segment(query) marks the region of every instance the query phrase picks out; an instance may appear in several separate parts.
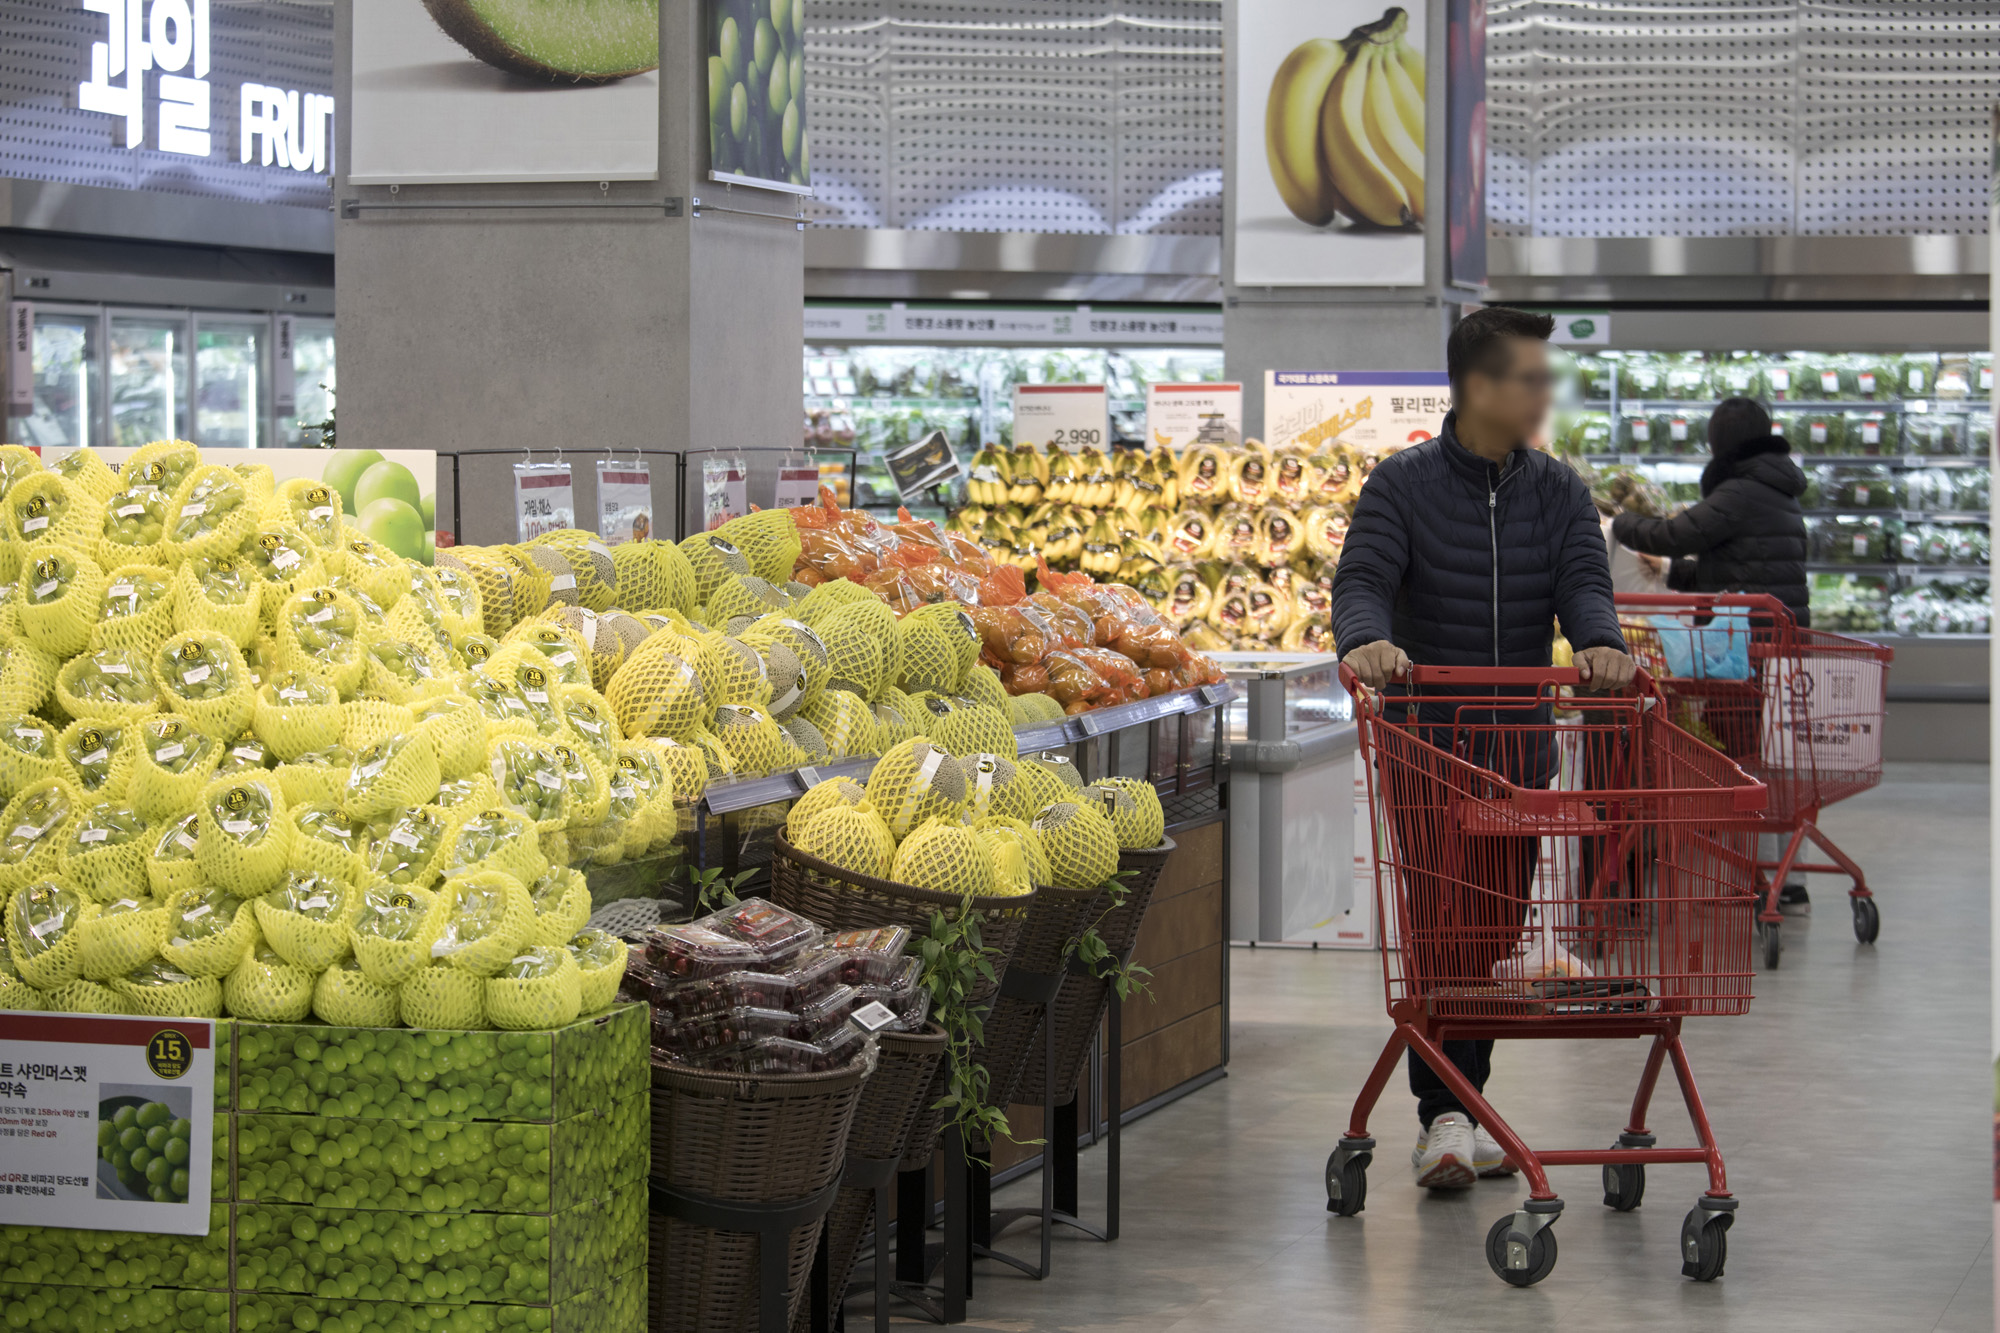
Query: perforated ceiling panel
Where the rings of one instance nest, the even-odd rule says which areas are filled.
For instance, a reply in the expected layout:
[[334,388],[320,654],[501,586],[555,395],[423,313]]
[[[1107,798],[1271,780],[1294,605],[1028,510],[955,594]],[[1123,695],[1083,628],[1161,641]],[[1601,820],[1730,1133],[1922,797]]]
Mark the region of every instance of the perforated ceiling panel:
[[2000,7],[1987,0],[1924,4],[1887,0],[1494,0],[1489,7],[1489,215],[1494,231],[1508,235],[1611,236],[1984,233],[1988,154],[1987,115],[2000,79]]
[[84,10],[77,0],[0,0],[0,176],[322,208],[329,202],[325,176],[239,161],[240,86],[247,81],[303,92],[332,93],[332,5],[281,0],[212,0],[209,75],[211,152],[206,158],[159,151],[160,70],[146,74],[142,145],[125,148],[124,119],[78,109],[78,83],[90,76],[92,43],[108,41],[108,16]]
[[1217,234],[1221,228],[1221,6],[1218,0],[1016,0],[809,0],[806,51],[816,217],[832,225],[978,231]]

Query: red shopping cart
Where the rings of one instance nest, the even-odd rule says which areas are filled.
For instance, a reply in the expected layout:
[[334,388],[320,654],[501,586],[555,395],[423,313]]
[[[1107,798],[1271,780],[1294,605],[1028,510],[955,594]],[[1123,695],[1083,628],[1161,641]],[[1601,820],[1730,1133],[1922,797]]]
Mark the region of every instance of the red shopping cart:
[[[1720,752],[1670,723],[1644,675],[1634,696],[1579,699],[1576,710],[1552,719],[1548,704],[1580,679],[1575,669],[1412,667],[1405,694],[1375,694],[1343,666],[1340,679],[1354,695],[1371,806],[1378,912],[1393,934],[1384,954],[1385,991],[1394,1030],[1357,1098],[1350,1126],[1325,1165],[1329,1211],[1348,1217],[1363,1210],[1373,1148],[1367,1117],[1408,1048],[1430,1066],[1526,1176],[1530,1196],[1486,1234],[1486,1259],[1497,1275],[1517,1287],[1539,1282],[1557,1262],[1553,1224],[1563,1207],[1545,1172],[1553,1166],[1601,1165],[1605,1204],[1623,1212],[1640,1205],[1647,1164],[1704,1164],[1709,1186],[1682,1224],[1683,1273],[1704,1282],[1721,1274],[1736,1203],[1680,1038],[1684,1018],[1744,1013],[1751,1001],[1754,837],[1766,790]],[[1609,1150],[1535,1151],[1528,1147],[1442,1052],[1446,1039],[1651,1037],[1627,1125]],[[1660,1148],[1647,1124],[1649,1101],[1666,1062],[1672,1065],[1700,1146]]]
[[[1760,855],[1758,933],[1765,967],[1777,967],[1782,949],[1778,895],[1791,871],[1844,875],[1848,880],[1855,936],[1866,945],[1879,934],[1879,911],[1862,869],[1817,824],[1822,808],[1876,786],[1881,781],[1887,674],[1894,650],[1864,640],[1799,626],[1781,601],[1762,594],[1620,594],[1616,599],[1622,627],[1636,659],[1651,673],[1676,723],[1708,740],[1770,789],[1766,832],[1784,840],[1781,853]],[[1719,625],[1747,628],[1747,662],[1724,679],[1700,669],[1702,634],[1713,638]],[[1803,859],[1808,841],[1830,860],[1819,863]]]

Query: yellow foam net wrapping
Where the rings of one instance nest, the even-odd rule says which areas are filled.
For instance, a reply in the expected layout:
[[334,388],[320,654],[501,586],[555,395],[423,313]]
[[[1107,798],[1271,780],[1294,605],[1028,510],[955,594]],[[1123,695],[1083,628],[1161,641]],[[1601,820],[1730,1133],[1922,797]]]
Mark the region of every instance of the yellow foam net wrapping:
[[9,798],[34,783],[52,778],[63,778],[69,776],[60,745],[60,733],[54,726],[38,717],[22,715],[0,716],[0,797]]
[[[69,724],[58,737],[58,750],[80,795],[97,800],[124,801],[137,747],[127,742],[138,730],[137,726],[115,727],[79,720]],[[0,720],[0,729],[7,724]]]
[[63,477],[73,490],[103,501],[120,489],[119,477],[93,448],[86,446],[74,450],[64,455],[51,465],[51,470]]
[[[673,779],[659,747],[644,741],[619,741],[614,747],[615,772],[612,779],[615,794],[621,786],[632,791],[632,812],[622,820],[622,858],[628,860],[638,859],[669,843],[677,831],[677,825]],[[620,818],[614,809],[613,820]]]
[[754,575],[730,577],[718,585],[698,617],[715,628],[735,631],[766,615],[785,609],[790,600],[772,583]]
[[42,471],[12,484],[0,505],[5,518],[5,535],[26,546],[25,557],[32,561],[45,548],[62,543],[85,553],[93,548],[97,532],[97,503],[87,494],[75,492],[64,478],[54,472]]
[[437,569],[459,569],[478,589],[481,625],[473,627],[496,639],[504,636],[514,623],[515,609],[512,568],[503,558],[484,548],[464,547],[437,552]]
[[611,549],[617,589],[617,605],[630,612],[643,612],[669,604],[667,582],[660,564],[654,554],[655,543],[648,540],[626,541]]
[[997,896],[1017,896],[1032,893],[1037,886],[1024,849],[1017,841],[996,832],[975,830],[974,836],[986,854],[993,882],[992,892]]
[[22,633],[28,642],[56,659],[66,659],[86,649],[107,582],[103,569],[93,560],[70,547],[45,545],[24,562],[14,602]]
[[1085,796],[1096,799],[1111,824],[1122,849],[1151,849],[1163,843],[1165,818],[1157,790],[1147,780],[1131,777],[1106,777],[1085,788]]
[[898,641],[902,654],[901,687],[910,692],[927,690],[947,694],[959,693],[964,680],[977,659],[982,639],[968,612],[955,603],[936,603],[919,607],[904,616],[898,625]]
[[448,879],[439,893],[443,901],[442,926],[431,955],[479,978],[493,976],[529,940],[536,912],[526,889],[516,878],[496,871],[480,870]]
[[77,979],[47,994],[44,1001],[45,1011],[52,1013],[125,1015],[133,1011],[120,994],[109,985],[87,979]]
[[339,742],[343,728],[343,711],[337,694],[329,682],[309,672],[285,670],[266,679],[255,691],[250,728],[272,753],[284,761]]
[[741,704],[766,709],[771,699],[771,684],[762,660],[754,649],[738,640],[716,633],[703,636],[695,666],[711,704]]
[[800,711],[810,684],[805,668],[789,645],[769,636],[746,630],[739,640],[757,653],[763,663],[765,675],[771,686],[770,712],[781,722],[788,721]]
[[693,666],[676,650],[677,638],[662,633],[631,653],[610,682],[605,697],[617,719],[619,731],[626,736],[664,736],[685,741],[713,708]]
[[580,1012],[586,1014],[605,1008],[614,1002],[625,972],[629,954],[625,943],[601,929],[588,928],[578,932],[566,945],[578,968]]
[[204,789],[198,808],[196,862],[206,880],[246,897],[261,894],[277,885],[290,863],[295,831],[277,784],[259,773],[218,777]]
[[819,781],[807,789],[792,805],[787,816],[788,834],[797,834],[820,813],[838,807],[854,807],[866,799],[866,791],[861,783],[850,777],[837,777]]
[[876,723],[875,743],[878,749],[886,750],[909,739],[927,735],[922,729],[917,707],[910,697],[894,687],[885,687],[871,709]]
[[961,693],[972,702],[992,707],[1003,714],[1007,713],[1010,699],[997,673],[990,667],[976,661],[965,677]]
[[8,901],[6,934],[12,962],[22,979],[41,990],[53,990],[80,977],[81,927],[98,915],[102,908],[59,879],[43,878],[18,887]]
[[926,820],[903,839],[896,851],[889,877],[897,882],[957,897],[965,895],[986,896],[993,891],[992,865],[986,851],[971,829],[934,818]]
[[492,740],[489,753],[489,771],[498,790],[500,806],[525,817],[539,831],[559,830],[568,822],[568,788],[560,765],[548,746],[534,739],[506,734]]
[[751,573],[749,562],[740,549],[718,532],[703,532],[691,536],[678,543],[678,549],[685,558],[693,576],[692,605],[683,609],[691,611],[693,607],[706,604],[723,581],[732,576],[745,576]]
[[232,1016],[250,1021],[288,1023],[303,1020],[310,1013],[316,974],[312,971],[288,962],[264,941],[254,943],[222,982],[223,1002]]
[[585,828],[601,824],[608,812],[610,797],[607,772],[602,764],[588,748],[570,744],[565,740],[556,742],[550,747],[568,786],[568,826]]
[[615,715],[601,694],[586,686],[559,686],[555,692],[556,701],[571,735],[603,762],[610,763],[615,744],[622,738]]
[[15,888],[39,878],[59,873],[77,821],[84,815],[87,807],[65,777],[42,778],[23,787],[0,812],[0,890]]
[[1099,887],[1117,871],[1119,845],[1111,825],[1095,804],[1081,799],[1057,801],[1039,810],[1032,826],[1041,837],[1049,864],[1052,885],[1059,888],[1077,890]]
[[96,619],[90,630],[89,647],[93,650],[118,649],[139,653],[146,659],[175,629],[171,575],[162,568],[138,564],[121,564],[111,568]]
[[536,882],[548,867],[539,849],[533,824],[519,813],[502,809],[484,809],[476,812],[453,831],[453,837],[437,864],[441,874],[448,879],[484,869],[499,871],[524,884]]
[[442,627],[454,640],[465,633],[483,631],[485,627],[483,592],[476,577],[461,565],[442,563],[431,568],[430,576],[439,597],[442,613]]
[[576,602],[591,611],[608,610],[617,600],[616,566],[611,551],[596,534],[578,529],[558,529],[534,539],[530,546],[555,550],[563,556],[576,578]]
[[751,574],[775,584],[789,580],[801,551],[801,542],[795,523],[788,509],[778,508],[754,512],[726,521],[715,533],[739,549],[749,564]]
[[364,856],[368,879],[398,886],[429,886],[439,875],[438,867],[458,827],[470,813],[426,804],[398,808],[363,825],[369,842]]
[[232,740],[248,726],[255,708],[256,688],[238,647],[220,631],[200,630],[178,633],[164,642],[150,663],[166,710],[188,718],[199,731],[218,740]]
[[423,887],[376,884],[360,891],[349,925],[349,936],[355,962],[370,981],[387,988],[399,987],[430,963],[430,949],[442,929],[443,913],[440,897]]
[[651,744],[670,777],[674,799],[677,805],[691,805],[700,800],[714,774],[711,752],[695,740],[685,742],[666,738],[651,738]]
[[343,544],[340,572],[345,586],[353,588],[387,613],[400,598],[407,585],[403,562],[378,544],[348,527]]
[[900,842],[918,825],[930,819],[956,820],[963,811],[966,798],[966,777],[960,764],[946,751],[922,739],[908,740],[890,749],[877,763],[866,785],[867,798]]
[[316,974],[349,951],[349,924],[354,912],[354,891],[337,879],[293,871],[275,888],[253,900],[257,923],[264,942],[288,963]]
[[934,717],[929,728],[932,739],[955,754],[989,753],[1012,759],[1018,752],[1013,729],[1002,711],[984,704],[955,707]]
[[859,757],[877,753],[882,746],[876,715],[867,702],[849,690],[828,690],[801,711],[800,717],[812,724],[823,738],[833,758]]
[[145,859],[150,848],[147,823],[127,805],[104,801],[92,806],[72,823],[61,869],[73,886],[99,903],[146,896],[150,892]]
[[485,1004],[488,1021],[497,1028],[512,1030],[537,1030],[563,1026],[575,1020],[581,1011],[579,966],[564,942],[553,944],[530,944],[517,951],[485,985]]
[[154,957],[166,936],[166,911],[149,898],[122,897],[102,904],[102,911],[79,927],[79,968],[84,979],[106,983]]
[[1026,786],[1029,807],[1035,812],[1052,803],[1075,798],[1083,784],[1074,764],[1064,758],[1052,759],[1046,755],[1023,756],[1018,760],[1016,780]]
[[157,826],[149,833],[150,851],[144,866],[149,888],[155,900],[166,902],[182,890],[203,888],[203,878],[195,861],[197,815],[191,811],[184,816]]
[[310,803],[337,803],[343,799],[354,756],[342,746],[337,743],[321,750],[309,751],[279,765],[273,775],[283,793],[288,805],[295,806]]
[[785,735],[768,713],[761,708],[746,704],[726,704],[716,708],[714,720],[715,735],[734,761],[738,770],[748,774],[765,774],[786,769],[791,748]]
[[146,1016],[215,1018],[222,1016],[223,992],[217,978],[189,974],[157,959],[145,961],[108,984],[125,1002],[129,1012]]
[[243,479],[226,466],[205,463],[192,470],[175,493],[166,527],[166,542],[182,559],[193,559],[233,553],[251,531],[259,515]]
[[754,644],[770,641],[783,644],[797,660],[800,668],[801,705],[809,705],[818,699],[827,686],[830,675],[830,656],[824,639],[808,625],[788,613],[763,616],[741,637]]
[[306,478],[295,478],[278,483],[271,498],[261,506],[261,515],[267,521],[274,520],[292,523],[313,544],[329,575],[341,573],[341,557],[347,532],[344,519],[344,503],[340,492],[322,481]]
[[441,652],[435,643],[422,640],[378,638],[368,644],[368,658],[357,695],[368,694],[403,706],[425,697],[450,692],[453,685],[444,666],[439,663]]
[[437,958],[416,972],[398,989],[399,1016],[402,1023],[410,1028],[454,1030],[475,1029],[489,1027],[484,1008],[484,979]]
[[356,754],[341,803],[350,816],[368,820],[402,807],[421,805],[435,795],[442,777],[430,737],[419,730],[388,735]]
[[282,601],[274,617],[278,662],[283,669],[308,673],[326,680],[341,696],[349,696],[359,686],[369,661],[362,638],[364,621],[359,604],[345,592],[326,586],[298,591]]
[[840,868],[875,878],[889,878],[898,848],[889,827],[872,804],[864,798],[854,804],[838,803],[822,808],[801,825],[795,807],[787,837],[798,850]]
[[833,608],[813,626],[824,642],[828,656],[828,687],[848,690],[873,701],[887,684],[893,683],[891,653],[897,651],[897,625],[893,611],[871,597],[869,602],[855,602]]
[[294,834],[291,853],[295,867],[306,873],[335,879],[352,884],[362,882],[367,870],[366,860],[367,838],[331,801],[314,801],[289,805]]
[[1030,804],[1028,788],[1019,778],[1018,767],[1011,757],[992,753],[972,752],[959,757],[968,782],[967,818],[975,823],[991,815],[1027,820],[1032,818],[1036,808]]
[[24,641],[18,639],[11,642],[0,642],[0,713],[29,713],[38,709],[49,698],[60,664],[60,660]]
[[186,476],[200,464],[199,449],[190,442],[182,440],[162,440],[151,442],[135,450],[120,470],[121,481],[151,485],[171,495],[177,492]]
[[1061,721],[1065,715],[1062,706],[1053,697],[1043,694],[1024,694],[1007,697],[1006,710],[1010,723],[1016,727],[1041,725]]
[[832,757],[824,737],[810,721],[800,718],[778,723],[790,746],[783,768],[791,768],[828,762]]
[[584,873],[569,867],[553,865],[528,887],[535,914],[528,938],[531,944],[563,945],[587,924],[593,904]]
[[276,482],[275,474],[269,465],[255,463],[240,463],[232,465],[232,471],[243,480],[252,504],[260,510],[274,498]]
[[442,780],[460,779],[481,772],[486,756],[486,736],[484,720],[477,706],[460,697],[444,696],[420,701],[410,707],[415,729],[427,738],[433,749]]
[[331,1025],[372,1028],[391,1027],[397,1025],[399,1008],[397,988],[379,983],[368,976],[352,957],[338,960],[319,975],[315,984],[312,1000],[312,1013],[320,1020]]
[[207,629],[222,633],[240,648],[250,644],[260,626],[261,592],[247,570],[231,555],[188,560],[180,565],[171,582],[175,625],[183,629]]
[[342,725],[338,744],[358,756],[376,743],[397,735],[417,730],[414,714],[408,707],[379,697],[358,697],[341,705]]
[[329,576],[321,551],[297,526],[289,522],[266,519],[257,524],[236,549],[237,559],[259,582],[260,606],[274,608],[295,590],[325,583]]
[[999,841],[1010,841],[1019,845],[1027,875],[1032,883],[1041,885],[1050,883],[1050,869],[1042,839],[1028,821],[1001,815],[988,815],[973,826],[984,844],[991,848]]
[[546,605],[579,605],[578,576],[565,555],[558,549],[532,543],[517,549],[524,560],[541,572]]

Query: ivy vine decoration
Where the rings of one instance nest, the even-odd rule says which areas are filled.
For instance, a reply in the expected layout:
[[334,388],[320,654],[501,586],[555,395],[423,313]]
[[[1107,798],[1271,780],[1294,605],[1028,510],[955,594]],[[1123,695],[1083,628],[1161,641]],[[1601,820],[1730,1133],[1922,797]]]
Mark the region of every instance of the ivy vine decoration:
[[919,939],[918,955],[922,964],[920,982],[931,992],[931,1017],[946,1033],[947,1089],[934,1108],[949,1112],[948,1124],[958,1126],[968,1144],[990,1143],[1000,1136],[1012,1137],[1005,1111],[990,1104],[990,1074],[975,1054],[983,1039],[984,1005],[973,1005],[970,997],[982,986],[990,992],[997,980],[993,961],[1000,952],[983,944],[980,920],[969,893],[955,916],[933,911],[927,931]]
[[1073,952],[1074,959],[1083,964],[1096,978],[1109,980],[1122,1003],[1140,994],[1153,999],[1150,968],[1114,956],[1098,928],[1111,913],[1125,906],[1129,899],[1132,887],[1126,882],[1126,876],[1136,872],[1124,871],[1113,875],[1101,888],[1105,903],[1104,909],[1080,933]]

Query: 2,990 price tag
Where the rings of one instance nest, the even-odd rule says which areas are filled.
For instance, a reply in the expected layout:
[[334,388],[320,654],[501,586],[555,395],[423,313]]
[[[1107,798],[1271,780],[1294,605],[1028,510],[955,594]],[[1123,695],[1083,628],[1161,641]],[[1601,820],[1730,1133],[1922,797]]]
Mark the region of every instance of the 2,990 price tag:
[[1013,440],[1044,448],[1076,452],[1084,448],[1105,449],[1109,440],[1107,391],[1103,385],[1019,385],[1013,390],[1014,413]]

